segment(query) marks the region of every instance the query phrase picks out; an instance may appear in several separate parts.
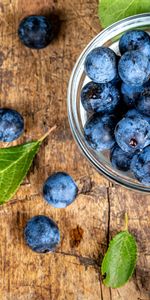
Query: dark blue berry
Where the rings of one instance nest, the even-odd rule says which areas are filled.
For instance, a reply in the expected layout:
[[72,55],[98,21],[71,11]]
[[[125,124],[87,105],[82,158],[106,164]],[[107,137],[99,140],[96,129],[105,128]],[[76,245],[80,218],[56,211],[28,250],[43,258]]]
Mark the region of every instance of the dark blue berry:
[[142,85],[148,81],[150,77],[150,61],[147,56],[146,56],[141,52],[137,50],[135,51],[125,52],[120,59],[118,66],[119,75],[123,81],[124,82],[129,85],[137,86],[141,86]]
[[92,82],[88,82],[83,88],[81,92],[81,101],[83,106],[86,111],[90,112],[94,112],[109,113],[113,112],[118,105],[120,100],[120,95],[119,91],[116,86],[115,86],[110,83],[100,84]]
[[53,220],[46,216],[40,215],[36,216],[35,216],[28,221],[24,230],[24,234],[25,240],[27,244],[33,251],[41,253],[45,253],[51,251],[53,251],[60,241],[60,236],[59,229],[57,225]]
[[142,92],[143,90],[143,86],[135,86],[127,85],[126,83],[122,82],[121,87],[121,91],[123,98],[124,101],[126,105],[130,108],[136,107],[135,106],[136,102],[138,98]]
[[114,129],[117,121],[115,117],[112,115],[106,115],[94,114],[86,123],[84,129],[84,135],[87,142],[90,147],[97,151],[101,151],[105,150],[110,149],[112,148],[115,142],[114,135]]
[[145,32],[141,30],[130,30],[125,33],[125,35],[124,33],[120,39],[119,44],[120,53],[123,54],[128,51],[134,50],[138,50],[142,51],[145,55],[150,55],[150,39],[149,35]]
[[6,142],[10,142],[15,140],[20,137],[20,136],[23,132],[24,128],[24,121],[21,115],[16,111],[11,109],[3,108],[4,109],[0,109],[0,141]]
[[105,83],[109,82],[114,79],[117,75],[117,58],[115,53],[109,48],[103,47],[99,47],[94,49],[86,56],[84,67],[86,73],[91,80],[97,83]]
[[53,206],[57,208],[64,208],[72,203],[75,199],[77,195],[78,191],[77,185],[75,183],[71,176],[66,173],[62,172],[58,172],[53,174],[49,177],[48,178],[44,184],[43,191],[43,195],[46,201]]
[[112,150],[110,154],[110,159],[113,167],[119,170],[124,171],[128,171],[130,168],[131,160],[133,156],[133,154],[129,153],[128,153],[124,151],[116,144],[115,145]]
[[150,117],[150,82],[148,82],[148,83],[144,85],[143,90],[141,94],[137,100],[136,104],[136,108],[143,114],[145,114],[145,115]]
[[147,146],[147,147],[143,149],[143,151],[139,153],[134,156],[131,162],[131,166],[130,167],[131,171],[134,175],[136,179],[142,183],[147,186],[150,186],[150,146]]
[[22,43],[26,46],[30,48],[36,49],[40,49],[46,47],[51,41],[54,37],[54,29],[52,24],[51,21],[44,16],[40,16],[34,15],[36,16],[29,16],[24,18],[21,22],[19,26],[18,33],[20,39]]
[[145,147],[150,144],[150,125],[147,120],[146,120],[142,117],[138,115],[137,116],[129,117],[124,117],[117,125],[115,129],[115,136],[117,144],[118,144],[123,151],[131,153],[135,152],[137,150],[141,150]]

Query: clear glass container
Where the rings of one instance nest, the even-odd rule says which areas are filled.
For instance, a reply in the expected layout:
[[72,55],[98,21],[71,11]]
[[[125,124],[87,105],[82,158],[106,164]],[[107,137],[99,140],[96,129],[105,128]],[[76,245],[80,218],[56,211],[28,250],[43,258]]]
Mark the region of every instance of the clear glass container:
[[68,107],[68,114],[71,130],[76,141],[85,156],[89,161],[93,167],[95,167],[97,171],[105,176],[110,180],[120,184],[126,187],[134,190],[143,192],[150,193],[150,188],[143,185],[133,178],[130,173],[122,172],[117,170],[112,167],[109,158],[108,152],[99,153],[91,149],[85,140],[83,132],[84,125],[87,119],[87,114],[82,106],[80,99],[80,95],[82,87],[90,80],[86,75],[84,71],[84,62],[87,55],[91,50],[99,46],[106,46],[111,48],[117,53],[119,53],[118,44],[121,35],[126,31],[133,29],[140,29],[144,30],[150,34],[150,13],[146,13],[129,17],[113,24],[98,34],[87,46],[83,51],[76,63],[73,70],[70,80],[68,88],[68,95],[67,99]]

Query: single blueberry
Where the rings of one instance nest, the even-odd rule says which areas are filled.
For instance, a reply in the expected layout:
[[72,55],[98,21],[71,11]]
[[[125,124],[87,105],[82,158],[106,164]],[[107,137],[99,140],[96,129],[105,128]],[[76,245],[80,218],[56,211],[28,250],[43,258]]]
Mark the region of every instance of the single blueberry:
[[138,86],[140,86],[147,82],[150,78],[150,61],[147,56],[146,56],[141,52],[137,50],[135,51],[125,52],[120,59],[118,66],[119,77],[120,76],[122,80],[122,81],[129,85]]
[[136,154],[133,158],[131,162],[130,170],[134,175],[137,180],[147,186],[150,186],[150,146],[146,146],[148,147],[144,148],[142,152]]
[[32,15],[34,16],[29,16],[24,18],[21,22],[19,26],[18,33],[20,39],[22,43],[26,46],[30,48],[37,49],[41,49],[47,46],[51,41],[54,37],[54,30],[53,25],[49,19],[44,16]]
[[142,87],[144,86],[132,86],[127,84],[123,82],[122,81],[121,87],[121,91],[123,98],[124,101],[126,105],[130,108],[136,107],[135,106],[136,102],[138,98],[141,94],[144,88]]
[[137,100],[136,104],[136,108],[143,114],[145,114],[145,115],[150,117],[150,81],[144,85],[143,90],[140,96]]
[[95,114],[89,119],[88,119],[85,125],[84,130],[84,135],[86,140],[90,147],[97,151],[101,151],[105,150],[110,149],[112,148],[115,142],[114,135],[114,129],[117,122],[116,117],[115,119],[114,115],[105,115]]
[[39,216],[35,216],[28,221],[26,225],[24,230],[24,234],[25,240],[27,244],[33,251],[41,253],[45,253],[51,251],[53,251],[60,241],[60,236],[59,229],[57,225],[53,220],[46,216],[42,215],[37,215]]
[[111,151],[110,155],[110,159],[113,167],[119,170],[124,171],[128,171],[130,168],[131,160],[133,156],[133,154],[132,153],[128,153],[124,151],[116,144],[115,145]]
[[114,79],[117,75],[117,58],[115,53],[109,48],[103,47],[100,47],[93,49],[87,56],[85,60],[84,68],[87,75],[91,80],[97,83],[104,83],[109,82]]
[[53,206],[57,208],[64,208],[72,203],[75,199],[77,195],[78,191],[77,185],[75,183],[71,176],[64,172],[57,172],[48,177],[48,178],[44,184],[43,191],[43,195],[46,201]]
[[124,33],[120,39],[119,44],[120,53],[123,54],[128,51],[134,50],[138,50],[142,51],[145,55],[150,55],[150,39],[149,35],[145,31],[139,30],[130,30],[125,33],[125,35]]
[[115,132],[115,136],[117,144],[119,145],[122,150],[126,152],[133,153],[137,150],[141,150],[145,147],[150,144],[150,125],[147,120],[142,117],[138,115],[136,116],[129,117],[125,117],[116,125]]
[[20,137],[20,136],[23,132],[24,128],[24,121],[21,115],[16,111],[11,109],[3,108],[1,109],[0,110],[0,141],[6,142],[10,142],[15,140]]
[[90,112],[94,112],[109,113],[113,112],[118,105],[120,100],[120,94],[118,88],[110,83],[100,84],[92,82],[88,82],[83,88],[81,92],[81,101],[83,106],[86,111]]

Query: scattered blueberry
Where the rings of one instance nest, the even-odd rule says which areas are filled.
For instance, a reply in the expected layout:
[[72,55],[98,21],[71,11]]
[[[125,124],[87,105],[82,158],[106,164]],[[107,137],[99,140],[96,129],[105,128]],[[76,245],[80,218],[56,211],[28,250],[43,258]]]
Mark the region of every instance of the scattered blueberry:
[[114,135],[114,129],[117,121],[115,117],[112,115],[106,115],[94,114],[86,123],[84,129],[84,135],[86,140],[90,147],[97,151],[101,151],[105,150],[110,149],[112,148],[115,142]]
[[24,128],[24,121],[21,115],[16,111],[11,109],[3,108],[1,109],[0,110],[0,141],[6,142],[10,142],[15,140],[20,137],[20,136],[23,132]]
[[43,195],[46,201],[53,206],[57,208],[64,208],[72,203],[75,199],[77,195],[78,191],[77,185],[75,183],[71,176],[66,173],[62,172],[58,172],[53,174],[49,177],[48,178],[44,184],[43,191]]
[[130,30],[125,33],[125,35],[124,33],[120,39],[119,44],[120,53],[123,54],[128,51],[134,50],[138,50],[142,51],[145,55],[150,55],[150,38],[148,34],[144,31],[140,30]]
[[24,236],[27,244],[33,251],[41,253],[45,253],[51,251],[53,251],[60,241],[60,236],[59,229],[57,225],[53,220],[46,216],[40,215],[36,216],[35,216],[28,221],[24,230]]
[[138,86],[140,86],[147,82],[150,78],[150,61],[147,56],[146,56],[141,52],[137,50],[135,51],[125,52],[122,56],[119,61],[118,67],[119,75],[123,81],[124,82],[129,85]]
[[150,144],[150,125],[147,120],[146,121],[143,117],[136,115],[138,116],[129,117],[125,117],[116,125],[115,132],[115,136],[117,144],[118,144],[123,151],[131,153],[135,152],[137,150],[141,150],[145,147]]
[[117,75],[117,57],[115,53],[109,48],[103,47],[99,47],[94,49],[86,56],[84,67],[86,73],[91,80],[97,83],[105,83],[109,82],[114,79]]
[[144,85],[143,90],[140,96],[137,100],[136,104],[136,108],[143,114],[145,114],[145,115],[150,117],[150,82],[148,82],[148,83]]
[[150,186],[150,146],[147,146],[147,147],[143,149],[143,151],[139,153],[134,156],[131,162],[131,166],[130,167],[131,171],[134,175],[136,179],[142,183],[147,186]]
[[120,95],[119,91],[116,86],[115,86],[110,83],[100,84],[92,82],[88,82],[83,88],[81,92],[81,101],[83,106],[86,111],[90,112],[94,112],[109,113],[113,112],[118,105],[120,100]]
[[110,159],[113,167],[119,170],[127,172],[130,168],[131,160],[133,156],[133,154],[125,152],[116,144],[115,145],[112,150],[110,154]]
[[20,39],[22,43],[26,46],[30,48],[37,49],[41,49],[47,46],[51,41],[54,37],[54,32],[53,25],[49,19],[44,16],[41,16],[36,15],[32,16],[29,16],[24,18],[21,22],[19,26],[18,33]]
[[143,90],[143,86],[135,86],[127,85],[126,83],[122,82],[121,87],[121,92],[123,96],[123,99],[126,105],[130,108],[136,107],[135,106],[136,102],[138,98],[142,92]]

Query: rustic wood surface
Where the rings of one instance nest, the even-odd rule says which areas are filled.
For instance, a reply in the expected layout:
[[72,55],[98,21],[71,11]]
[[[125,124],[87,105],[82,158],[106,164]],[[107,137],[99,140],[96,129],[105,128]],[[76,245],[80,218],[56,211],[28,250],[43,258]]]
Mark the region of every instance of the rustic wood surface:
[[[82,0],[0,0],[0,105],[16,109],[23,114],[26,124],[26,130],[24,135],[17,143],[39,137],[53,125],[57,124],[57,129],[43,144],[25,181],[11,202],[0,207],[0,300],[6,300],[140,300],[150,300],[150,197],[123,189],[110,183],[96,172],[81,155],[71,135],[67,118],[66,99],[67,87],[72,68],[78,56],[89,41],[101,30],[97,15],[97,1]],[[129,214],[129,229],[137,238],[139,252],[137,266],[132,280],[122,288],[114,290],[104,287],[99,271],[99,265],[110,238],[123,228],[125,210]],[[19,41],[16,33],[19,21],[26,15],[38,13],[52,13],[58,14],[61,21],[59,36],[49,47],[41,51],[35,51],[25,48]],[[61,243],[57,250],[57,253],[41,255],[32,252],[25,244],[23,238],[23,228],[27,220],[37,214],[45,214],[55,219],[61,229]],[[68,171],[79,184],[80,193],[75,203],[65,209],[55,209],[47,205],[43,200],[41,191],[43,182],[51,172],[61,170]]]

